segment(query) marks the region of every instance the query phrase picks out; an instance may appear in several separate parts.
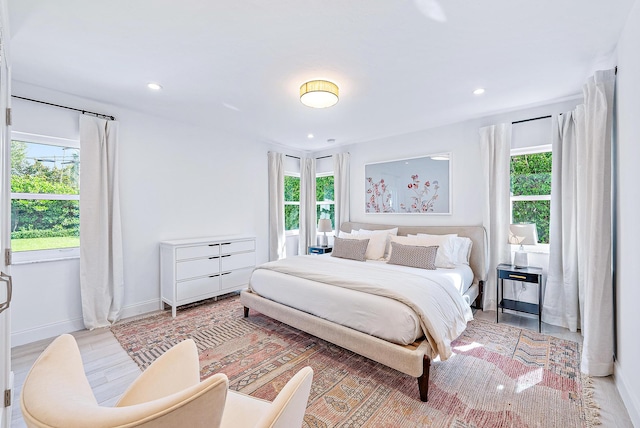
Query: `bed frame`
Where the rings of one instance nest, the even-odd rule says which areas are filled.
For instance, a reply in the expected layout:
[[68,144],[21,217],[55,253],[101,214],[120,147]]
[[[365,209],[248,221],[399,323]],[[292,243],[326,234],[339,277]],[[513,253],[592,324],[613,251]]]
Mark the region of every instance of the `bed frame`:
[[[279,321],[404,373],[417,378],[420,398],[425,403],[428,399],[428,384],[431,361],[435,354],[425,338],[410,345],[398,345],[295,309],[262,297],[246,289],[241,292],[240,299],[244,307],[244,316],[248,317],[250,308]],[[474,273],[474,285],[478,287],[479,293],[475,301],[477,308],[482,308],[483,287],[486,280],[487,270],[487,245],[486,232],[482,226],[398,226],[398,235],[417,234],[415,233],[443,234],[456,233],[460,236],[469,237],[473,243],[470,259],[470,266]],[[359,229],[378,230],[396,227],[395,225],[388,225],[346,222],[341,225],[341,230],[347,232]]]

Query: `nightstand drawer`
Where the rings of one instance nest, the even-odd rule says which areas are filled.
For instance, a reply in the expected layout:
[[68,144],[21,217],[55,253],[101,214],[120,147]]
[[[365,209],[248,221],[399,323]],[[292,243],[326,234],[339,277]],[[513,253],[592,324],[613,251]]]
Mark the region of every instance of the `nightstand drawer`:
[[311,254],[322,254],[331,253],[332,249],[332,247],[309,247],[308,249],[308,253]]
[[509,280],[529,282],[534,283],[538,283],[539,274],[522,272],[515,272],[500,270],[498,270],[498,274],[500,279],[505,279]]

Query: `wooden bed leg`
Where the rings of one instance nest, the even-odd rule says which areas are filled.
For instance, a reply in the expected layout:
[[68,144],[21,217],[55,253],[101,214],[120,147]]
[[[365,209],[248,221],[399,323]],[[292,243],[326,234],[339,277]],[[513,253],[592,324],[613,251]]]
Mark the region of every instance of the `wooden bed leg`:
[[248,307],[244,307],[244,318],[247,318],[249,315],[249,309]]
[[431,359],[425,354],[423,361],[423,374],[417,378],[420,396],[420,400],[424,402],[428,402],[428,392],[429,372]]
[[483,297],[484,285],[484,281],[480,280],[478,286],[479,284],[479,293],[474,303],[475,308],[478,309],[483,310]]

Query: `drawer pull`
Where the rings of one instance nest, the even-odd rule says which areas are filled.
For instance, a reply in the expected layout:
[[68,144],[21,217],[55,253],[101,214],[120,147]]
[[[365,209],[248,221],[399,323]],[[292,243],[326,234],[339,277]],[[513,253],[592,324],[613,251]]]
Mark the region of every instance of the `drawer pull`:
[[216,259],[220,257],[218,256],[213,256],[208,258],[211,260],[212,259]]
[[231,242],[224,242],[226,243],[222,243],[219,245],[231,245]]
[[233,272],[225,272],[221,274],[221,276],[224,275],[228,275],[232,273]]
[[219,256],[224,258],[225,257],[229,257],[232,255],[228,254],[229,255],[226,255]]
[[509,274],[509,278],[515,278],[525,280],[528,278],[526,276],[518,275]]
[[212,247],[217,245],[219,244],[208,244],[208,246]]
[[220,276],[219,274],[214,274],[216,275],[209,275],[209,278],[212,278]]

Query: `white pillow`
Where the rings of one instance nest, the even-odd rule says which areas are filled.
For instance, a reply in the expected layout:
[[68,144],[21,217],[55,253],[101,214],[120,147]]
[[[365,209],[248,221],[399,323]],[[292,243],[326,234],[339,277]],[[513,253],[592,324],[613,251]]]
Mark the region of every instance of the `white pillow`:
[[464,264],[469,265],[469,261],[473,242],[470,238],[466,237],[456,237],[452,239],[454,239],[456,259],[456,264]]
[[386,238],[385,250],[384,253],[383,258],[387,260],[390,254],[390,245],[391,239],[390,241],[391,236],[397,236],[398,228],[395,228],[388,229],[382,230],[371,230],[361,229],[357,231],[358,236],[359,235],[384,234],[385,234]]
[[457,234],[434,235],[430,234],[418,234],[417,238],[420,245],[429,246],[438,246],[436,261],[436,267],[443,268],[455,268],[458,261],[458,256],[456,250],[456,246],[454,238],[457,238]]
[[339,238],[348,239],[357,239],[361,240],[365,239],[369,239],[369,241],[365,255],[366,259],[373,260],[379,260],[384,258],[388,233],[365,234],[355,233],[347,233],[340,231]]

